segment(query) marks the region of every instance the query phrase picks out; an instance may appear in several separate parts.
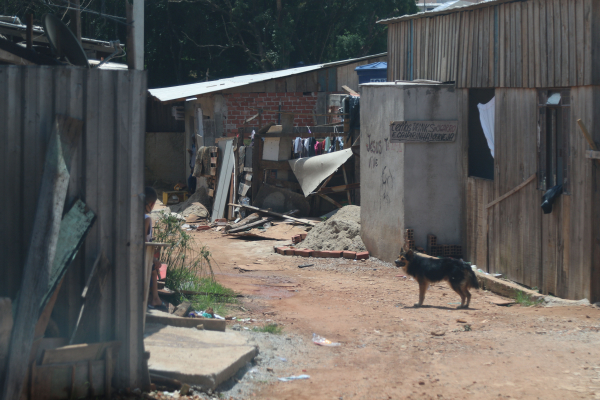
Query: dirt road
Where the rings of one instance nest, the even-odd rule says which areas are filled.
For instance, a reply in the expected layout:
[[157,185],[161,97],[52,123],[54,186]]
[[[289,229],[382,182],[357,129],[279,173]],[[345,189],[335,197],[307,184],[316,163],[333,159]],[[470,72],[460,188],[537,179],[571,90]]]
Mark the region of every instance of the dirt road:
[[[591,306],[543,308],[514,306],[502,307],[490,303],[499,297],[489,292],[474,291],[470,310],[455,310],[460,298],[445,285],[435,285],[428,290],[423,308],[412,308],[418,297],[418,285],[393,266],[372,259],[367,262],[282,256],[273,253],[273,245],[286,242],[234,239],[213,231],[193,233],[203,243],[209,246],[217,263],[217,280],[245,296],[240,304],[247,312],[232,313],[239,318],[254,318],[258,326],[270,320],[284,326],[283,335],[297,335],[304,338],[303,345],[290,349],[269,349],[268,355],[286,352],[287,361],[273,371],[273,377],[308,374],[310,379],[291,382],[265,380],[254,383],[251,391],[239,398],[282,399],[488,399],[504,398],[527,399],[600,399],[600,310]],[[319,347],[310,342],[313,332],[342,344],[338,347]],[[276,231],[289,238],[300,229],[281,224]],[[259,271],[240,272],[239,266],[246,270],[258,265]],[[315,263],[313,267],[299,269],[298,264]]]

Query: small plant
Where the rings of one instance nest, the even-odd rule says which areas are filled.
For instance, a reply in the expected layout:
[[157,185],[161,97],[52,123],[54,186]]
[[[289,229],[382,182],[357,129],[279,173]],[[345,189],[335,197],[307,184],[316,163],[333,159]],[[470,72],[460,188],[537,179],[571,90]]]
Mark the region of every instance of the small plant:
[[472,329],[470,324],[467,324],[463,325],[464,332],[465,331],[471,331]]
[[268,324],[261,327],[255,327],[254,326],[253,331],[260,332],[262,332],[274,334],[278,334],[282,333],[283,327],[280,326],[276,324]]
[[178,293],[176,302],[191,301],[193,310],[200,311],[212,307],[216,314],[225,314],[225,304],[236,303],[235,293],[216,282],[211,263],[211,254],[208,248],[195,242],[194,238],[180,227],[180,222],[174,215],[163,215],[154,226],[154,237],[156,242],[169,244],[161,253],[160,262],[168,265],[165,286]]
[[541,299],[536,299],[538,300],[533,299],[527,294],[521,291],[516,291],[515,298],[515,302],[520,305],[526,307],[536,306],[540,304],[542,301]]

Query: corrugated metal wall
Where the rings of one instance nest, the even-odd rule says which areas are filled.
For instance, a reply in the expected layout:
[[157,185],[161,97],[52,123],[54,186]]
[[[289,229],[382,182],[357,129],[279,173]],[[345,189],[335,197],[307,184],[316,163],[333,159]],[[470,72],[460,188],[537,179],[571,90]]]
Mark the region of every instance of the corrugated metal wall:
[[564,87],[600,84],[600,70],[593,68],[593,59],[600,57],[600,25],[592,22],[600,20],[600,2],[593,0],[528,0],[492,5],[484,5],[480,8],[427,17],[407,18],[388,25],[388,81],[401,80],[426,79],[441,81],[456,81],[457,87]]
[[104,289],[101,312],[97,319],[97,326],[88,329],[97,331],[97,340],[121,340],[122,344],[118,357],[115,383],[120,387],[138,387],[142,384],[143,317],[143,201],[139,194],[143,192],[146,75],[145,71],[117,71],[74,68],[0,66],[0,187],[3,194],[0,198],[0,253],[2,257],[2,278],[0,282],[0,297],[15,297],[20,285],[23,265],[32,231],[36,226],[34,217],[48,138],[55,115],[60,114],[84,120],[84,133],[72,168],[67,203],[80,197],[96,215],[97,219],[76,259],[65,277],[53,315],[64,337],[71,334],[79,311],[81,293],[97,255],[103,250],[111,263],[111,271]]

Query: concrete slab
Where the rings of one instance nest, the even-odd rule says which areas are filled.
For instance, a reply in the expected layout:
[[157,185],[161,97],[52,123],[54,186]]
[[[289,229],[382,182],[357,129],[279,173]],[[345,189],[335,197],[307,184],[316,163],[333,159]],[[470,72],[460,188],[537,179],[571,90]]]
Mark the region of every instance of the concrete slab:
[[233,376],[237,371],[258,354],[258,349],[254,346],[248,345],[245,337],[237,332],[225,332],[201,331],[191,328],[176,327],[159,324],[146,324],[146,330],[144,342],[146,351],[150,351],[149,368],[150,372],[176,379],[189,384],[213,390],[221,383]]
[[199,318],[180,317],[155,309],[147,309],[146,321],[147,323],[160,324],[179,327],[194,328],[199,325],[202,324],[205,330],[220,331],[225,331],[226,327],[226,320]]

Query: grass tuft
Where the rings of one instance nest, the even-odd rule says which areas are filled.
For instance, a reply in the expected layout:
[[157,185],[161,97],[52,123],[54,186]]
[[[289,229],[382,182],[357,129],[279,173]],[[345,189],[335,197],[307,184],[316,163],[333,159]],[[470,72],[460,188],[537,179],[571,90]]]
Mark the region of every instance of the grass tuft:
[[[165,286],[178,293],[176,302],[191,301],[193,310],[202,311],[212,306],[214,312],[218,314],[226,314],[226,304],[235,304],[237,300],[233,291],[221,285],[215,280],[211,262],[211,254],[207,246],[201,245],[195,242],[194,238],[180,227],[181,223],[175,216],[162,214],[162,218],[158,220],[154,229],[154,237],[156,242],[170,244],[161,253],[160,262],[168,265]],[[201,294],[183,294],[184,291],[196,292]]]
[[515,302],[520,305],[524,307],[530,307],[539,305],[542,301],[541,299],[536,300],[531,298],[531,296],[521,291],[516,291],[515,298]]
[[261,327],[255,327],[254,326],[253,331],[260,332],[262,332],[274,334],[278,334],[282,333],[283,327],[280,326],[276,324],[268,324]]

